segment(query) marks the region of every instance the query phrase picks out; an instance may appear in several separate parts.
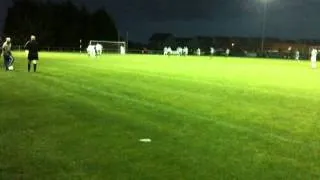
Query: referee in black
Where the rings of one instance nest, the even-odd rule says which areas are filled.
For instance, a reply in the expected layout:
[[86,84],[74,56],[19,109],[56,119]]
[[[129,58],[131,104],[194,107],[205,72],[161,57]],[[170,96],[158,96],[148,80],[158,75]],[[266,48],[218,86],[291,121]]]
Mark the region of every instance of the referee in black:
[[30,72],[31,66],[32,63],[33,65],[33,69],[35,73],[37,70],[37,65],[39,58],[38,53],[39,49],[38,48],[38,44],[36,40],[36,37],[33,35],[31,35],[31,37],[29,41],[25,44],[25,49],[28,53],[28,72]]

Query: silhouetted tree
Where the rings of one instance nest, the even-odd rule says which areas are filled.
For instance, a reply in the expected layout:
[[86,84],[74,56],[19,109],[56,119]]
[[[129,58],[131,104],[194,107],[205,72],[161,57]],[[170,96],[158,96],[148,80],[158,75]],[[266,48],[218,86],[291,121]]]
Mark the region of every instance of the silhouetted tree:
[[84,43],[88,43],[89,39],[110,40],[117,40],[118,36],[114,21],[112,19],[106,11],[101,9],[95,12],[91,13],[88,12],[85,7],[79,8],[69,1],[64,2],[59,4],[50,2],[51,1],[46,2],[39,0],[14,0],[13,6],[9,9],[4,28],[4,34],[7,36],[11,36],[15,44],[24,44],[31,34],[38,36],[38,40],[42,46],[55,46],[78,47],[79,43],[79,39],[82,39]]

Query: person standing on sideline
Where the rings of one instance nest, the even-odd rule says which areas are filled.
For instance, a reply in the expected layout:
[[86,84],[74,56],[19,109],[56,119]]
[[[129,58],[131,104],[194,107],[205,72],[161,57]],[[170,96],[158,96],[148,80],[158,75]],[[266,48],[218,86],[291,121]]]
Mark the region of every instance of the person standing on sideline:
[[25,50],[27,51],[28,57],[28,72],[30,72],[31,66],[32,63],[33,65],[33,69],[35,73],[37,70],[37,63],[39,59],[38,54],[38,44],[36,40],[36,37],[33,35],[31,35],[31,37],[29,41],[25,44]]
[[6,71],[10,70],[9,69],[9,66],[11,54],[11,38],[9,37],[7,37],[5,42],[3,43],[2,48],[2,54],[4,61],[4,66]]

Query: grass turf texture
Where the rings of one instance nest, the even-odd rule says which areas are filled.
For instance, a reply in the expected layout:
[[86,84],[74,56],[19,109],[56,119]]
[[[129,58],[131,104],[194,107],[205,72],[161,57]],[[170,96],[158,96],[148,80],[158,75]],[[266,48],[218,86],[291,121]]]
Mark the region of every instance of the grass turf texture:
[[[61,180],[66,179],[162,179],[237,179],[241,180],[300,179],[320,179],[320,131],[320,113],[319,109],[320,95],[320,71],[310,69],[309,63],[304,62],[231,58],[185,57],[142,56],[122,56],[112,55],[93,60],[83,55],[72,54],[42,53],[38,73],[27,73],[24,53],[15,53],[16,61],[16,72],[0,72],[0,179],[57,179]],[[152,138],[152,143],[140,143],[139,138]]]

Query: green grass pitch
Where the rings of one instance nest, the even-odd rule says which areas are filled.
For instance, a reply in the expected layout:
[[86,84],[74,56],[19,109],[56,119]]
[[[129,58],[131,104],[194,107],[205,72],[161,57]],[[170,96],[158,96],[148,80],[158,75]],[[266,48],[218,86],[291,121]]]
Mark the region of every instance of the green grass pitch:
[[[85,55],[62,53],[42,53],[38,73],[28,73],[24,53],[15,52],[16,70],[12,72],[0,71],[0,180],[7,180],[45,180],[83,179],[90,180],[125,180],[130,179],[145,180],[194,180],[281,180],[320,180],[320,70],[311,70],[309,62],[303,62],[239,58],[175,57],[128,55],[108,55],[95,59],[89,58]],[[142,138],[149,138],[153,141],[149,143],[138,142]]]

